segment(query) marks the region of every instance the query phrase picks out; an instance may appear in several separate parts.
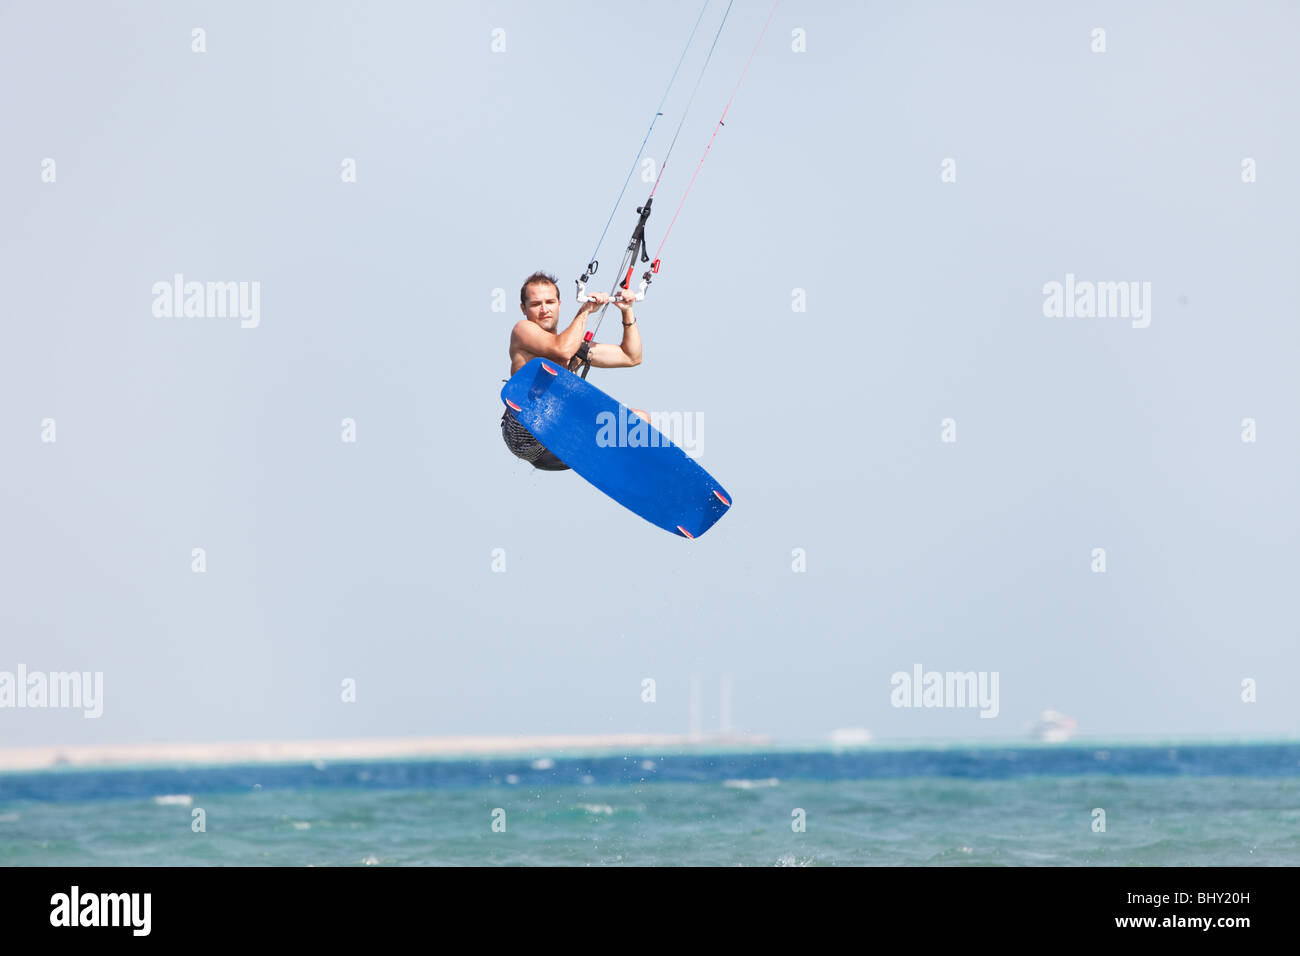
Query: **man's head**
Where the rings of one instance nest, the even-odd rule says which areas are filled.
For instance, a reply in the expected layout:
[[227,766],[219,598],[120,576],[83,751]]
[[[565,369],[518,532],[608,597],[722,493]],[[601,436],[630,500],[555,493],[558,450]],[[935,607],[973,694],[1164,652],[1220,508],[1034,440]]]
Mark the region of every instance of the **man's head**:
[[528,277],[521,288],[521,310],[528,320],[535,322],[547,331],[554,332],[557,326],[560,301],[558,287],[555,277],[539,271]]

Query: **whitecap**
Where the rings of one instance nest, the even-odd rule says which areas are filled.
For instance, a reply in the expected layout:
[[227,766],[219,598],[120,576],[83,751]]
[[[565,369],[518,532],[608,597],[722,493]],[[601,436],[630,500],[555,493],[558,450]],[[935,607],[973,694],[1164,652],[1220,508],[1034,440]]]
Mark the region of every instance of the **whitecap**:
[[162,795],[153,797],[153,801],[156,805],[165,806],[171,805],[184,806],[191,806],[193,803],[193,796],[184,794],[177,794],[173,795]]
[[767,778],[763,779],[741,779],[723,780],[723,786],[726,787],[742,789],[752,789],[760,787],[765,787],[776,786],[780,783],[778,778]]
[[540,758],[533,761],[530,765],[532,769],[540,771],[549,770],[555,768],[555,761],[550,758]]

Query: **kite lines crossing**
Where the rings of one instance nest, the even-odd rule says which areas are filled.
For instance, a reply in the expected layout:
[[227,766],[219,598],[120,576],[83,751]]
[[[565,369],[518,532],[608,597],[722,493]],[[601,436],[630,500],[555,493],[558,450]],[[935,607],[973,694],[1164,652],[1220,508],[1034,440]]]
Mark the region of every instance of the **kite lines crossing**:
[[[735,1],[729,0],[728,4],[647,199],[637,210],[638,218],[610,295],[620,294],[624,300],[642,301],[652,279],[660,270],[662,250],[732,104],[780,2],[776,0],[732,93],[717,123],[652,261],[646,251],[645,227],[658,189],[680,133]],[[582,274],[576,281],[579,304],[589,301],[585,285],[597,271],[599,252],[631,180],[665,104],[711,0],[705,0],[659,105],[654,114],[611,213]],[[590,368],[588,352],[610,303],[606,302],[600,310],[592,327],[586,333],[570,365],[570,370],[577,371],[585,379]],[[631,279],[638,260],[649,265],[636,292],[631,291]]]

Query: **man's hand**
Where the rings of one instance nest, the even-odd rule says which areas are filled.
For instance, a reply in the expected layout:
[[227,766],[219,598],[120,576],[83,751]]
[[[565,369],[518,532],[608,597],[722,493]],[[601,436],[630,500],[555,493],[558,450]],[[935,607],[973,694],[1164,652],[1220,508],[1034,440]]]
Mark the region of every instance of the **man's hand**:
[[588,300],[582,304],[580,312],[591,313],[595,311],[611,301],[608,294],[600,292],[593,292],[588,294]]
[[[623,313],[624,320],[633,316],[633,307],[635,303],[635,294],[630,290],[621,290],[619,298],[613,300],[613,304]],[[622,298],[625,294],[627,298]]]

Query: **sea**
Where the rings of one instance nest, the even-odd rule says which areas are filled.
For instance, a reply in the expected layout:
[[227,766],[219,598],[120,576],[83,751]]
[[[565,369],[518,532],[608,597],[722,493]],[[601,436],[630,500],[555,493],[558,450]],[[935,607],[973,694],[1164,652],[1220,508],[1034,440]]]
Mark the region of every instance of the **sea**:
[[0,866],[1045,866],[1300,866],[1300,743],[1168,743],[881,747],[838,750],[810,747],[755,751],[575,755],[536,753],[486,759],[424,759],[215,766],[132,767],[0,773]]

